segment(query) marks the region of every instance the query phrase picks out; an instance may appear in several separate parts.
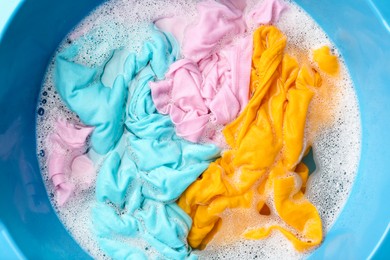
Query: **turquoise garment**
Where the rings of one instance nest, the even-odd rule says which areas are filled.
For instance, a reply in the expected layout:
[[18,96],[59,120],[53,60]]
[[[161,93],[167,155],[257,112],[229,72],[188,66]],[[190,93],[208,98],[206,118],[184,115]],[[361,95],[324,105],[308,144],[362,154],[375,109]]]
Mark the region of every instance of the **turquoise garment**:
[[[150,61],[150,67],[156,77],[160,79],[164,77],[168,65],[174,61],[178,53],[178,47],[175,39],[171,36],[166,35],[161,37],[162,33],[153,28],[152,38],[150,42],[146,42],[141,54],[137,57],[134,53],[130,53],[124,49],[120,49],[113,51],[110,60],[100,66],[93,68],[74,63],[74,60],[78,53],[80,46],[76,43],[66,49],[58,55],[56,59],[55,82],[58,92],[69,108],[78,115],[83,123],[96,128],[92,135],[91,140],[94,150],[100,154],[105,154],[113,148],[123,133],[125,112],[124,108],[127,98],[127,91],[128,85],[145,65]],[[152,54],[162,50],[162,55],[154,55]],[[169,41],[175,42],[172,46]],[[82,38],[78,42],[83,43]]]
[[78,45],[73,45],[57,56],[56,60],[55,83],[59,94],[70,109],[78,115],[84,124],[95,127],[91,137],[92,145],[95,151],[101,154],[105,154],[112,149],[123,133],[124,113],[123,109],[127,98],[127,86],[123,75],[118,74],[111,86],[106,86],[101,82],[100,74],[105,72],[104,65],[96,68],[91,68],[72,62],[72,59],[77,55],[78,49]]
[[[220,150],[214,145],[203,145],[191,143],[176,136],[174,126],[167,115],[162,115],[157,112],[151,97],[149,82],[162,79],[170,64],[175,61],[178,54],[177,42],[169,35],[154,29],[150,41],[146,42],[138,56],[123,49],[114,51],[110,59],[99,68],[93,69],[71,62],[77,48],[76,44],[61,53],[57,59],[57,81],[60,93],[69,107],[78,114],[84,123],[96,127],[92,139],[93,150],[103,153],[109,151],[98,175],[96,186],[97,203],[92,212],[93,227],[101,248],[113,259],[146,259],[145,248],[124,242],[128,238],[142,238],[155,250],[159,252],[162,259],[177,259],[196,258],[190,251],[186,238],[192,223],[190,217],[178,207],[175,201],[188,186],[199,177],[209,164],[219,156]],[[88,96],[99,102],[85,102]],[[122,83],[126,86],[125,93],[118,94],[122,91]],[[114,90],[118,85],[121,91]],[[69,76],[63,80],[61,76]]]

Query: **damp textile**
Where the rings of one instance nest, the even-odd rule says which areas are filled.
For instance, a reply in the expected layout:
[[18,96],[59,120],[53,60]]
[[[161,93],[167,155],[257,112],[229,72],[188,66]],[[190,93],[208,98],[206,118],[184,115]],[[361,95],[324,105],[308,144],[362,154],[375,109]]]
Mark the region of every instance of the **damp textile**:
[[[75,62],[80,48],[77,40],[56,57],[56,84],[58,92],[66,104],[90,130],[85,136],[91,135],[91,149],[104,158],[96,182],[96,204],[92,213],[93,230],[102,249],[112,258],[146,259],[149,252],[157,252],[160,258],[177,259],[196,258],[190,247],[203,249],[218,231],[222,220],[220,216],[226,209],[255,207],[258,213],[276,214],[283,223],[268,222],[264,227],[251,228],[241,235],[248,239],[267,238],[273,230],[283,233],[300,252],[310,249],[322,242],[322,224],[317,210],[304,196],[309,169],[300,161],[308,148],[304,140],[304,131],[309,104],[317,88],[321,87],[321,78],[318,72],[306,65],[299,65],[295,59],[284,53],[286,38],[275,26],[262,26],[251,35],[239,37],[234,41],[229,41],[218,52],[213,51],[228,32],[239,35],[244,34],[250,23],[273,23],[285,8],[279,1],[267,1],[248,14],[243,13],[243,7],[227,0],[218,2],[206,1],[199,3],[199,23],[183,27],[183,39],[178,41],[168,32],[153,26],[150,40],[146,41],[140,53],[133,53],[123,48],[113,50],[109,58],[94,68]],[[322,70],[330,74],[336,71],[337,58],[326,47],[314,53],[314,59]],[[212,126],[225,126],[222,137],[229,148],[220,157],[220,149],[214,144],[199,144],[200,140],[216,141]],[[56,181],[56,188],[70,196],[74,188],[63,182]],[[183,59],[177,60],[180,48],[178,42],[182,43]],[[88,155],[83,155],[80,164],[87,163]],[[193,41],[189,41],[189,35],[197,35]]]
[[58,118],[55,123],[54,132],[49,135],[47,142],[49,143],[50,149],[48,155],[48,170],[49,178],[53,183],[55,191],[56,200],[59,206],[63,206],[77,190],[83,190],[89,188],[92,184],[96,175],[96,171],[92,162],[85,153],[87,148],[86,143],[87,138],[93,130],[93,128],[84,126],[77,124],[68,123],[65,119]]
[[[134,243],[125,243],[126,239],[140,239],[150,246],[165,258],[176,259],[195,258],[185,240],[192,220],[174,202],[180,195],[208,166],[219,154],[219,149],[213,145],[193,144],[178,137],[175,133],[174,126],[167,115],[158,114],[151,97],[149,82],[163,78],[168,66],[177,58],[177,42],[169,35],[153,28],[150,42],[146,41],[142,50],[138,55],[122,50],[115,50],[110,59],[97,68],[90,68],[72,61],[77,49],[76,43],[59,55],[57,61],[57,87],[61,96],[73,111],[79,115],[82,122],[95,127],[92,137],[92,148],[106,153],[106,158],[98,174],[96,186],[96,194],[97,204],[92,213],[93,228],[100,246],[110,257],[122,259],[134,258],[146,259],[146,249]],[[62,79],[67,75],[71,75],[66,82]]]
[[[308,106],[316,88],[321,86],[321,78],[317,72],[306,66],[300,67],[295,59],[283,53],[286,43],[286,37],[274,26],[263,26],[255,31],[254,36],[250,90],[254,94],[245,109],[238,118],[224,128],[224,134],[230,149],[224,152],[221,158],[211,164],[201,177],[190,186],[179,199],[178,204],[194,220],[187,240],[193,248],[204,248],[218,230],[221,213],[229,208],[249,208],[255,193],[260,195],[261,200],[256,205],[259,213],[264,206],[276,209],[276,213],[282,221],[283,225],[276,224],[249,231],[242,235],[249,239],[266,238],[272,229],[278,229],[289,239],[297,250],[303,251],[319,244],[322,240],[322,226],[320,217],[316,209],[305,197],[301,188],[305,185],[308,173],[307,167],[300,161],[306,148],[303,137]],[[272,205],[264,205],[269,201]]]
[[[233,121],[243,110],[248,102],[249,97],[249,85],[252,51],[252,35],[245,35],[248,30],[247,24],[266,24],[276,21],[284,9],[286,9],[286,5],[276,0],[266,1],[257,6],[248,14],[243,13],[245,5],[237,3],[245,1],[231,1],[227,0],[222,2],[212,1],[203,1],[197,4],[198,17],[195,22],[183,27],[181,33],[177,32],[177,24],[183,22],[177,18],[163,19],[156,22],[164,29],[183,36],[182,43],[182,53],[184,58],[173,63],[168,70],[165,81],[151,82],[152,96],[158,110],[161,114],[169,114],[176,127],[177,134],[185,139],[193,142],[210,141],[222,147],[224,142],[217,129]],[[232,41],[231,37],[236,37],[236,41]]]

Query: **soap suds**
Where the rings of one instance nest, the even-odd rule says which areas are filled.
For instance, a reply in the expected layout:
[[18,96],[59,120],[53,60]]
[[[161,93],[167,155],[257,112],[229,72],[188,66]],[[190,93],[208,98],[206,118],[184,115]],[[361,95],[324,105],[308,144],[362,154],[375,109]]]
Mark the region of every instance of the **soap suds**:
[[[316,206],[323,222],[324,236],[329,231],[348,198],[357,170],[360,152],[361,129],[358,102],[345,64],[341,62],[340,76],[336,79],[324,78],[324,87],[329,86],[329,100],[320,96],[313,98],[309,113],[306,135],[306,141],[312,144],[317,169],[309,178],[306,190],[306,197]],[[64,40],[56,54],[75,41],[81,41],[82,48],[75,61],[90,66],[96,66],[108,58],[116,48],[125,48],[139,53],[143,41],[148,40],[149,23],[159,17],[184,14],[191,20],[196,19],[196,1],[173,0],[168,5],[166,0],[139,0],[135,1],[111,0],[98,7],[77,26]],[[100,259],[108,258],[99,248],[97,241],[91,231],[91,211],[95,202],[95,186],[72,197],[64,207],[58,207],[55,202],[53,186],[48,177],[46,160],[50,148],[45,140],[53,130],[54,123],[59,116],[75,123],[79,122],[77,115],[69,111],[56,92],[53,79],[54,75],[54,59],[48,66],[37,109],[37,152],[48,195],[60,219],[78,243],[95,258]],[[295,259],[304,258],[307,254],[298,253],[291,244],[280,232],[274,231],[269,238],[262,240],[254,240],[224,241],[224,245],[217,243],[224,236],[234,232],[234,227],[246,214],[243,209],[224,211],[225,218],[233,217],[237,220],[223,222],[221,230],[205,250],[195,252],[203,259]],[[302,51],[312,51],[324,45],[332,46],[331,42],[314,21],[301,9],[293,3],[288,2],[289,10],[284,12],[276,25],[288,38],[286,53],[296,57]],[[315,136],[309,131],[320,108],[330,112],[325,115],[330,124],[317,125]],[[159,255],[137,238],[122,242],[135,245],[142,248],[148,248],[151,257]],[[249,222],[256,222],[260,225],[269,219],[256,213]],[[252,0],[248,4],[248,10],[260,1]],[[272,217],[271,223],[278,223],[277,217]],[[336,48],[332,47],[333,54],[339,55]],[[217,126],[214,130],[221,131],[222,127]],[[309,64],[316,65],[309,60]]]

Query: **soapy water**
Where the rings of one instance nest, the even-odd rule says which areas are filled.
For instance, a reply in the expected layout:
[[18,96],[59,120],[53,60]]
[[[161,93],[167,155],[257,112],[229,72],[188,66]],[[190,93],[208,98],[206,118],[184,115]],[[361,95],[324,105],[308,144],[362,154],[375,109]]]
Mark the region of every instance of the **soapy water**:
[[[360,120],[358,104],[348,72],[342,61],[338,79],[324,78],[324,88],[329,87],[326,98],[320,96],[313,99],[310,107],[305,137],[307,142],[312,144],[316,169],[311,175],[308,181],[305,195],[316,207],[322,220],[325,237],[341,210],[347,199],[356,175],[360,152]],[[112,0],[100,6],[81,22],[67,37],[59,48],[57,53],[88,32],[88,37],[84,38],[80,53],[75,61],[90,66],[99,64],[111,55],[111,50],[125,46],[130,50],[138,52],[148,35],[149,23],[159,17],[184,14],[191,20],[196,18],[196,1],[170,1],[168,6],[166,1],[138,1]],[[57,205],[54,196],[54,188],[47,173],[47,155],[50,151],[50,144],[46,141],[49,134],[53,132],[53,127],[57,118],[64,118],[75,123],[80,122],[77,115],[68,110],[56,91],[53,79],[54,61],[49,65],[42,89],[37,110],[37,132],[38,144],[37,151],[43,177],[49,197],[60,219],[78,243],[95,258],[101,259],[108,258],[99,248],[97,241],[91,231],[91,211],[95,202],[94,185],[85,191],[80,191],[61,207]],[[224,220],[229,219],[233,221],[224,221],[220,230],[204,251],[195,251],[201,258],[214,259],[255,259],[303,258],[306,254],[298,253],[284,236],[274,231],[269,238],[261,240],[226,240],[234,226],[241,221],[240,216],[248,215],[237,209],[224,211]],[[325,34],[306,13],[293,3],[289,3],[289,10],[284,12],[276,25],[287,37],[288,41],[286,52],[294,56],[299,56],[300,51],[310,51],[325,45],[333,46]],[[159,256],[145,242],[135,239],[130,239],[124,242],[148,249],[150,256]],[[326,110],[327,114],[321,114],[320,120],[325,118],[328,123],[321,125],[316,118],[317,113]],[[256,219],[249,223],[265,224],[260,214],[252,214]],[[246,9],[250,10],[258,1],[250,0]],[[313,125],[318,128],[313,135]],[[333,47],[333,52],[337,54],[337,49]],[[218,132],[222,127],[217,127]]]

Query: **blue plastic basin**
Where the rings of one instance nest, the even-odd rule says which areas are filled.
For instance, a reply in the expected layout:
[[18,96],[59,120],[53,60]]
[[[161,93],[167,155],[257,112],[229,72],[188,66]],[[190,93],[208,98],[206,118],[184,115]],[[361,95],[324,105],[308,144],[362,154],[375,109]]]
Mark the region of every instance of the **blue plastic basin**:
[[[1,7],[9,0],[0,0],[0,252],[0,259],[77,259],[89,257],[70,236],[57,217],[48,199],[42,180],[36,156],[35,120],[38,95],[47,65],[59,43],[70,30],[102,0],[65,1],[37,0],[27,0],[22,3],[3,29],[1,25],[1,21],[5,19],[5,9]],[[362,127],[362,145],[360,165],[353,189],[345,207],[319,249],[310,256],[315,259],[357,259],[374,258],[381,259],[390,257],[390,236],[389,232],[390,212],[390,172],[388,163],[390,159],[390,39],[390,2],[386,0],[296,0],[322,27],[340,50],[346,62],[355,85],[359,101]]]

